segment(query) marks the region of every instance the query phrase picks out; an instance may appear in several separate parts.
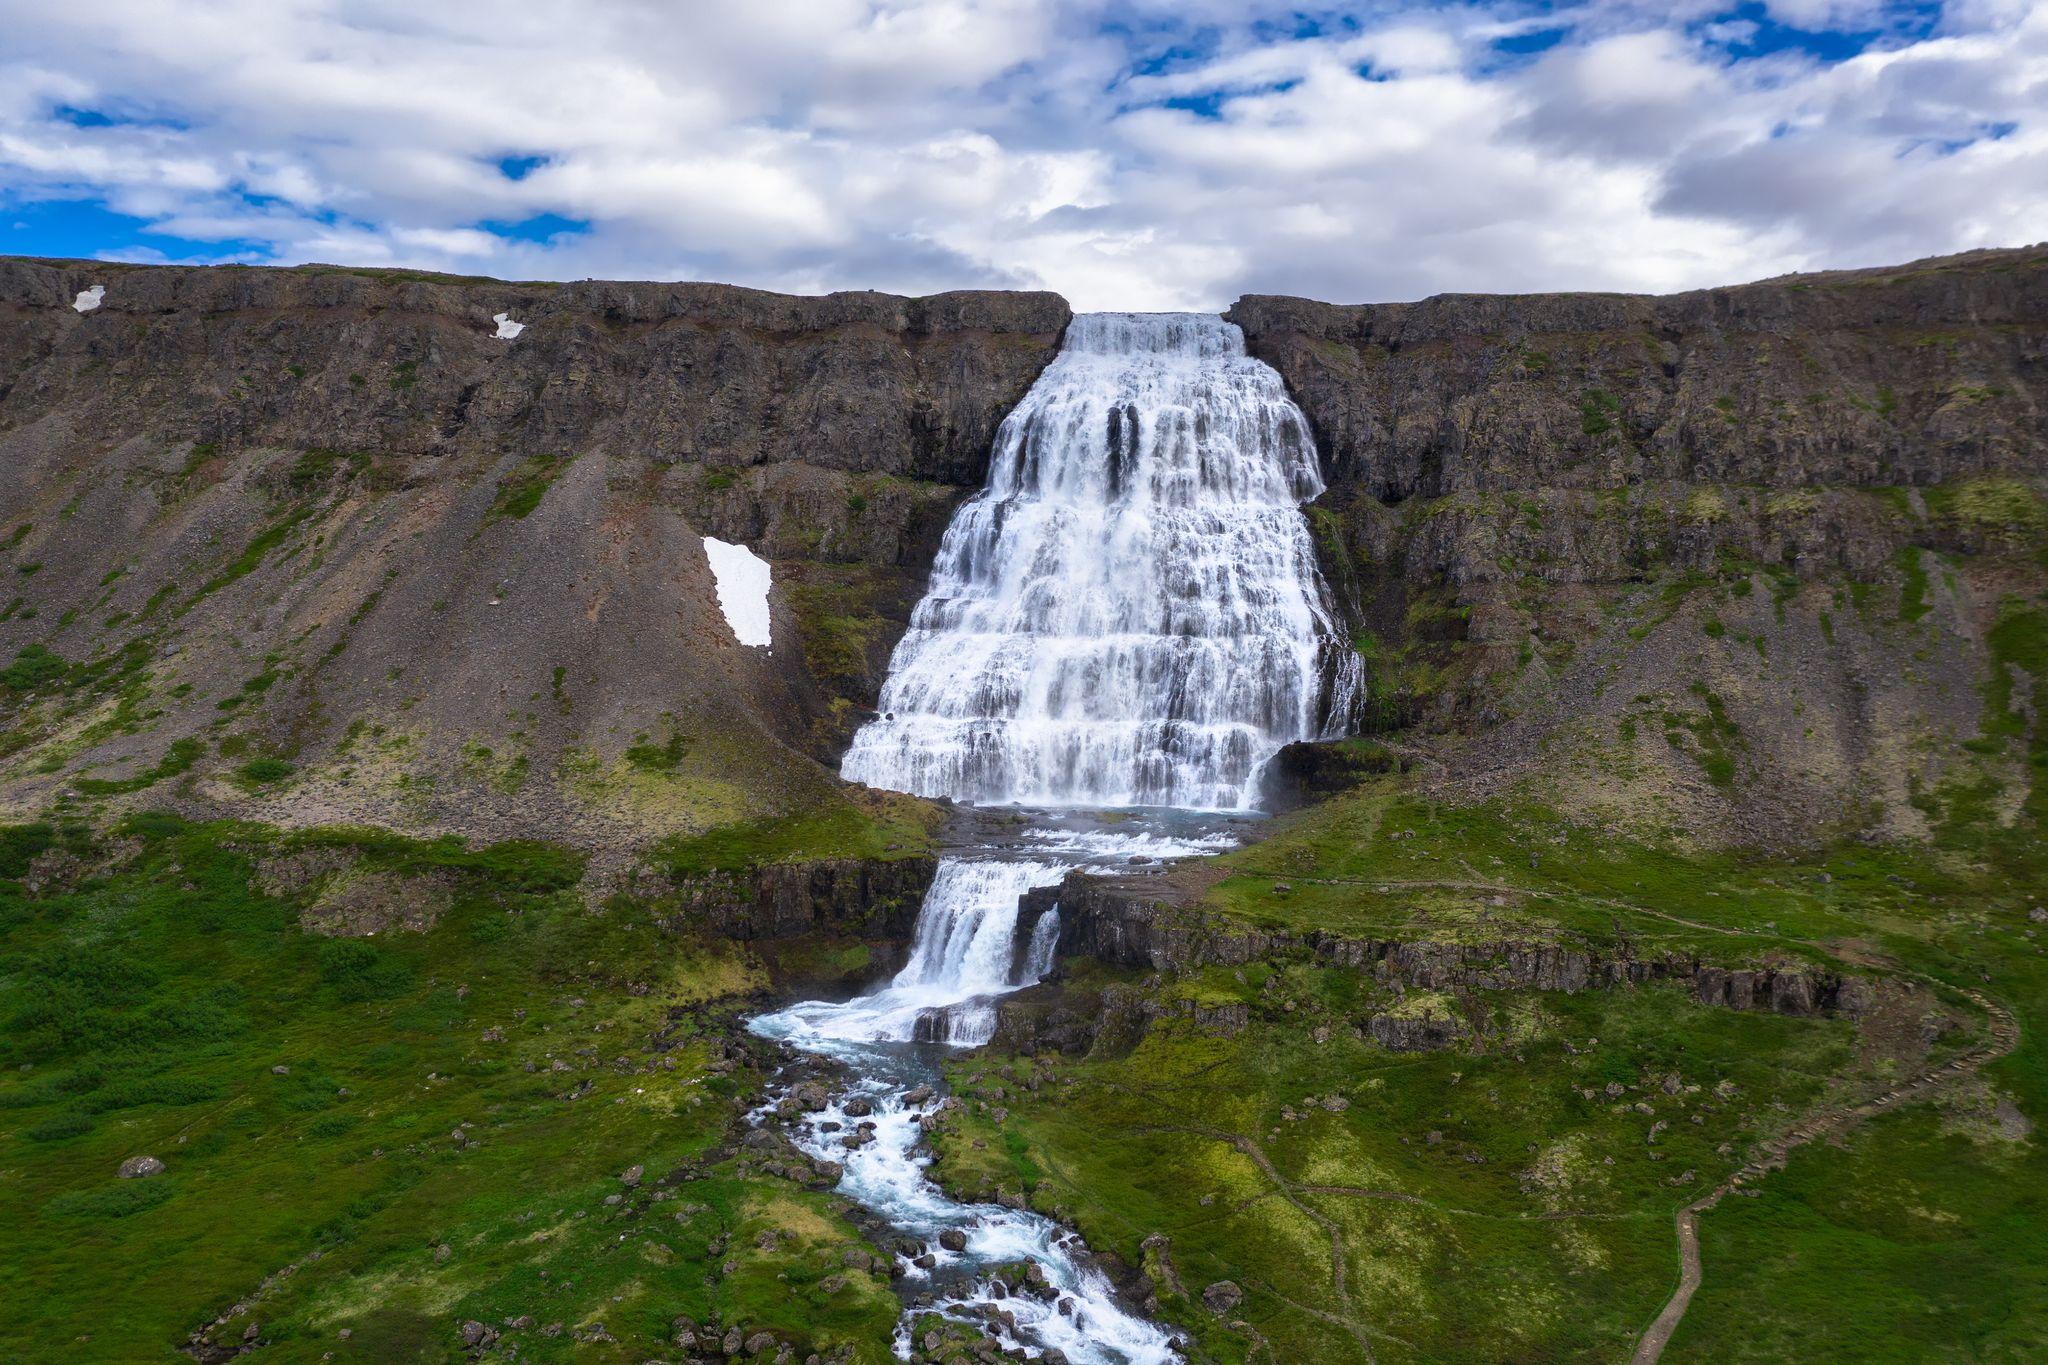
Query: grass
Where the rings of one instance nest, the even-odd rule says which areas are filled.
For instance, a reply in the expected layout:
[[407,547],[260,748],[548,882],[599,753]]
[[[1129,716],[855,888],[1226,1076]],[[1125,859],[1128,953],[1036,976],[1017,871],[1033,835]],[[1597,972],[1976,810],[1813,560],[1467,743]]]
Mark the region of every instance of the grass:
[[27,692],[46,689],[59,683],[69,675],[70,665],[59,655],[40,644],[30,644],[17,653],[15,660],[0,672],[0,684],[14,692]]
[[1615,396],[1603,390],[1589,390],[1582,396],[1580,407],[1582,433],[1588,436],[1600,436],[1614,429],[1622,406]]
[[292,775],[297,770],[292,763],[278,757],[262,757],[243,764],[236,771],[239,778],[250,785],[265,785],[279,781]]
[[88,796],[105,796],[131,793],[145,789],[167,778],[179,775],[189,770],[204,754],[204,741],[187,737],[173,742],[163,757],[153,765],[130,777],[115,779],[77,778],[72,785],[82,794]]
[[837,690],[859,693],[871,692],[876,682],[870,656],[875,642],[885,624],[874,607],[879,588],[870,574],[822,565],[781,586],[782,594],[795,616],[806,663],[813,676]]
[[1908,545],[1899,550],[1896,561],[1901,575],[1901,589],[1899,619],[1909,624],[1923,618],[1932,608],[1927,599],[1928,577],[1923,557],[1925,552],[1916,547]]
[[[1198,1337],[1200,1359],[1251,1360],[1251,1337],[1202,1309],[1201,1287],[1226,1278],[1247,1291],[1238,1311],[1282,1360],[1364,1360],[1345,1319],[1372,1335],[1380,1360],[1614,1359],[1668,1291],[1670,1206],[1732,1169],[1736,1151],[1820,1096],[1827,1076],[1851,1065],[1847,1025],[1706,1009],[1669,990],[1503,999],[1511,1032],[1483,1053],[1390,1054],[1356,1035],[1357,1023],[1382,1005],[1354,971],[1293,965],[1237,990],[1254,1011],[1244,1033],[1219,1037],[1178,1019],[1155,1024],[1132,1053],[1072,1060],[974,1059],[953,1068],[968,1110],[940,1142],[940,1173],[966,1193],[1004,1189],[1074,1216],[1092,1247],[1138,1263],[1144,1238],[1163,1233],[1184,1296],[1160,1290],[1162,1311]],[[1333,1273],[1333,1231],[1341,1243],[1344,1288]]]
[[[251,1323],[279,1359],[453,1360],[465,1318],[496,1324],[528,1359],[637,1361],[662,1355],[674,1315],[766,1326],[809,1351],[851,1347],[860,1361],[884,1362],[897,1304],[881,1279],[858,1273],[826,1281],[860,1239],[830,1198],[749,1170],[727,1146],[735,1117],[759,1095],[759,1071],[709,1060],[739,997],[762,979],[733,946],[667,934],[648,908],[618,898],[596,913],[576,894],[581,858],[544,845],[471,846],[355,830],[281,831],[144,814],[104,836],[48,823],[0,830],[0,1167],[8,1171],[9,1235],[0,1251],[0,1352],[15,1360],[172,1357],[190,1334],[239,1301],[219,1339],[236,1342]],[[305,858],[443,880],[453,899],[430,932],[326,940],[298,928],[307,888],[283,890]],[[39,853],[63,844],[114,864],[31,895],[18,880]],[[164,1176],[121,1182],[118,1163],[144,1152],[165,1161]],[[618,1203],[620,1171],[643,1164],[647,1180]],[[772,1252],[756,1244],[770,1227],[783,1234]],[[530,1331],[503,1327],[521,1313],[536,1319]]]
[[[1127,1057],[1110,1047],[1054,1069],[1073,1083],[1034,1092],[1006,1085],[1004,1132],[977,1107],[943,1156],[965,1188],[1015,1181],[1018,1152],[1045,1175],[1033,1199],[1074,1213],[1092,1243],[1134,1261],[1143,1236],[1165,1232],[1188,1285],[1229,1277],[1248,1290],[1246,1317],[1285,1359],[1357,1359],[1353,1338],[1310,1310],[1333,1312],[1327,1228],[1291,1202],[1242,1150],[1171,1126],[1208,1125],[1254,1140],[1288,1181],[1412,1194],[1426,1205],[1293,1192],[1345,1235],[1356,1319],[1376,1332],[1379,1359],[1614,1358],[1654,1314],[1676,1276],[1669,1215],[1759,1137],[1830,1095],[1892,1083],[1906,1064],[1841,1021],[1788,1020],[1700,1007],[1669,987],[1579,994],[1463,989],[1433,999],[1465,1020],[1467,1043],[1447,1053],[1389,1054],[1358,1038],[1363,1020],[1422,1007],[1369,973],[1334,971],[1305,951],[1137,986],[1165,1016]],[[1989,990],[2023,1018],[2022,1046],[1970,1084],[1802,1153],[1754,1199],[1730,1199],[1704,1221],[1708,1279],[1673,1349],[1673,1359],[2023,1359],[2039,1355],[2048,1313],[2048,1153],[2037,1138],[2000,1133],[1995,1113],[2048,1117],[2048,974],[2027,909],[2048,899],[2048,843],[2037,798],[2001,826],[1976,790],[1933,804],[1935,836],[1929,844],[1845,845],[1794,858],[1643,842],[1532,807],[1445,805],[1388,776],[1273,824],[1266,840],[1223,857],[1195,906],[1221,922],[1324,938],[1557,946],[1748,965],[1762,961],[1915,977],[1961,1021],[1978,1016],[1954,988]],[[1662,1091],[1642,1098],[1671,1122],[1655,1165],[1608,1107],[1606,1084],[1638,1085],[1668,1067],[1704,1089],[1734,1081],[1740,1108],[1666,1116]],[[2038,607],[2010,600],[1992,639],[2021,668],[2042,667]],[[1165,1304],[1216,1359],[1246,1359],[1250,1345],[1195,1302]],[[1250,1009],[1244,1035],[1212,1036],[1175,1017],[1176,1002]],[[2020,738],[2011,696],[1988,688],[1986,716]],[[1527,1214],[1562,1210],[1604,1215],[1531,1228]],[[1335,1087],[1349,1102],[1337,1117],[1305,1102]],[[1103,984],[1084,967],[1071,991]],[[1968,1025],[1931,1055],[1977,1036]]]
[[1802,1150],[1751,1199],[1729,1200],[1703,1223],[1703,1258],[1714,1267],[1713,1292],[1700,1296],[1665,1356],[1674,1362],[1771,1361],[1805,1358],[1869,1361],[2024,1360],[2048,1357],[2048,1178],[2037,1139],[2001,1135],[1992,1122],[1963,1123],[1953,1114],[1924,1107],[1881,1118],[1844,1150]]
[[314,509],[302,503],[293,505],[250,540],[240,554],[219,573],[205,582],[172,610],[172,617],[182,617],[211,595],[231,585],[252,572],[304,522],[312,516]]
[[485,526],[504,519],[522,520],[537,509],[551,486],[573,463],[575,456],[537,455],[520,460],[500,481],[497,492],[484,517]]
[[738,871],[765,864],[816,859],[892,859],[930,854],[941,817],[936,808],[915,798],[886,792],[861,790],[818,803],[791,816],[767,818],[722,826],[698,835],[674,837],[657,844],[651,860],[671,877],[688,878],[708,873]]

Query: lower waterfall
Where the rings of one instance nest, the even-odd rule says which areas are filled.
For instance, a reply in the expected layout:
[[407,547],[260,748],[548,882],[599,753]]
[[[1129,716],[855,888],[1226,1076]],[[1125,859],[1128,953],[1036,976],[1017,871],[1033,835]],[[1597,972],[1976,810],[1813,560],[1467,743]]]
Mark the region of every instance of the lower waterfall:
[[[1165,1365],[1180,1358],[1172,1336],[1125,1305],[1075,1234],[1036,1212],[950,1198],[926,1173],[925,1127],[948,1102],[941,1063],[948,1050],[988,1042],[996,1024],[995,1001],[1001,994],[1035,982],[1051,967],[1058,911],[1042,916],[1020,943],[1018,898],[1030,888],[1055,884],[1074,869],[1118,869],[1227,848],[1236,840],[1218,818],[1163,812],[1106,830],[1076,829],[1087,816],[1059,816],[1067,828],[1030,827],[1014,839],[943,860],[920,913],[911,959],[886,987],[845,1002],[802,1002],[751,1021],[755,1032],[843,1063],[856,1079],[819,1110],[778,1115],[783,1089],[756,1116],[793,1121],[788,1136],[811,1157],[844,1166],[837,1191],[880,1216],[905,1239],[896,1249],[902,1285],[912,1298],[902,1331],[919,1310],[974,1323],[1010,1347],[1038,1353],[1054,1348],[1075,1365]],[[998,1286],[988,1277],[995,1267],[1022,1262],[1040,1267],[1044,1279],[1034,1292]]]
[[[813,1157],[843,1163],[839,1192],[879,1215],[900,1234],[896,1269],[909,1304],[896,1345],[907,1357],[910,1314],[923,1310],[979,1325],[1008,1348],[1085,1365],[1161,1365],[1181,1358],[1174,1336],[1124,1305],[1075,1235],[1034,1212],[954,1200],[928,1178],[924,1127],[947,1102],[941,1064],[949,1049],[986,1044],[997,1030],[999,997],[1037,982],[1055,965],[1058,907],[1022,931],[1019,897],[1071,875],[1214,852],[1236,843],[1265,766],[1286,742],[1343,733],[1361,693],[1359,658],[1336,635],[1301,504],[1322,491],[1309,428],[1272,370],[1246,354],[1238,329],[1213,316],[1104,314],[1074,318],[1062,351],[999,431],[986,489],[957,512],[881,693],[880,714],[857,734],[841,770],[849,779],[930,796],[1031,808],[1022,832],[945,857],[922,906],[907,964],[887,983],[850,1001],[805,1001],[751,1021],[757,1033],[844,1064],[854,1078],[839,1096],[806,1111],[782,1093],[756,1116],[790,1123],[790,1138]],[[1041,1272],[1031,1293],[1014,1293],[986,1278],[996,1266],[1021,1260]],[[1126,809],[1114,825],[1073,810]]]

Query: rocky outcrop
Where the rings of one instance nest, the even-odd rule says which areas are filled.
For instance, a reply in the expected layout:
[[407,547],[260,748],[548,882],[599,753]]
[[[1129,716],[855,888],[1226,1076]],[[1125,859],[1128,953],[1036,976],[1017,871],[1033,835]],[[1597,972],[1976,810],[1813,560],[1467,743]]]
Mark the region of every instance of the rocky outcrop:
[[[1924,791],[1981,778],[1961,749],[1977,735],[1998,602],[2048,584],[2048,247],[1971,253],[1887,270],[1832,272],[1658,298],[1612,295],[1444,296],[1407,304],[1348,306],[1249,296],[1231,310],[1253,352],[1278,369],[1311,421],[1332,487],[1311,512],[1320,557],[1371,676],[1362,727],[1423,740],[1440,761],[1431,773],[1469,798],[1500,792],[1726,842],[1796,845],[1848,833],[1925,834]],[[1683,732],[1698,724],[1719,734],[1698,745]]]
[[1386,503],[1466,492],[1525,492],[1537,488],[1618,488],[1651,481],[1738,483],[1765,487],[1930,485],[1973,474],[2040,471],[2048,419],[2048,247],[1970,253],[1891,269],[1833,272],[1660,297],[1586,294],[1434,297],[1418,303],[1346,306],[1267,296],[1241,298],[1227,315],[1244,329],[1250,350],[1280,371],[1310,419],[1332,478]]
[[[513,282],[354,268],[145,267],[0,258],[0,432],[61,421],[65,441],[106,449],[141,437],[166,446],[211,442],[223,451],[321,448],[446,456],[482,452],[596,454],[737,468],[794,461],[825,469],[979,486],[996,426],[1050,356],[1070,314],[1063,300],[1049,293],[961,292],[914,299],[869,292],[800,298],[717,284]],[[90,282],[107,286],[100,308],[79,316],[69,303]],[[525,324],[515,340],[495,337],[499,311]]]
[[1026,893],[1026,919],[1057,903],[1060,916],[1060,955],[1087,955],[1112,966],[1178,974],[1213,966],[1236,966],[1288,958],[1307,958],[1367,973],[1381,984],[1428,991],[1517,990],[1575,992],[1669,982],[1681,983],[1703,1004],[1804,1016],[1864,1013],[1876,998],[1869,979],[1806,966],[1765,964],[1735,968],[1676,953],[1647,957],[1567,943],[1505,940],[1475,943],[1436,940],[1404,941],[1349,937],[1321,932],[1265,931],[1146,895],[1144,889],[1077,873],[1059,885]]
[[[796,298],[712,284],[506,283],[376,270],[145,267],[0,259],[0,533],[13,562],[0,612],[0,665],[33,648],[58,658],[40,691],[0,693],[15,715],[0,793],[35,809],[76,780],[283,823],[354,821],[499,838],[526,834],[610,846],[815,806],[835,789],[825,768],[869,704],[954,506],[980,485],[996,426],[1055,352],[1070,312],[1053,294],[959,293],[915,299],[868,293]],[[742,543],[772,564],[771,647],[739,646],[720,608],[702,537]],[[290,780],[236,781],[227,753],[290,758]],[[91,283],[107,286],[101,307],[81,316],[70,300]],[[123,695],[120,723],[80,730]],[[498,313],[525,324],[512,340],[495,336]],[[164,768],[176,743],[200,746]]]
[[741,872],[704,874],[677,884],[674,897],[683,916],[703,922],[719,935],[746,940],[790,938],[813,933],[906,941],[913,933],[917,912],[936,872],[936,859],[919,856],[886,860],[838,859],[765,864]]
[[1371,776],[1405,770],[1408,765],[1403,756],[1371,740],[1354,740],[1341,743],[1294,742],[1280,748],[1261,773],[1261,806],[1275,814],[1295,810],[1355,786]]
[[[1057,980],[1003,996],[995,1002],[997,1025],[988,1045],[995,1051],[1028,1055],[1043,1051],[1111,1056],[1125,1055],[1139,1044],[1162,1009],[1159,1000],[1140,987],[1115,982],[1095,990],[1070,990]],[[1241,1031],[1246,1020],[1237,1018],[1232,1029],[1229,1020],[1216,1021],[1224,1032]]]

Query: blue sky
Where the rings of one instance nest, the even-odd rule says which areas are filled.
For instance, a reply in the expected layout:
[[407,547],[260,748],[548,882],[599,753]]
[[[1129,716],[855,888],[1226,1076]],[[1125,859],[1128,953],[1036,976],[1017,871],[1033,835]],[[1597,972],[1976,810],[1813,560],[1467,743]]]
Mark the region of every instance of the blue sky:
[[355,0],[0,0],[0,252],[146,261],[387,264],[518,277],[710,278],[794,291],[1050,286],[1084,307],[1221,307],[1242,292],[1292,292],[1343,300],[1400,299],[1446,290],[1677,289],[1822,266],[1872,264],[2048,236],[2048,0],[1822,0],[1316,5],[1211,0],[695,0],[690,4]]

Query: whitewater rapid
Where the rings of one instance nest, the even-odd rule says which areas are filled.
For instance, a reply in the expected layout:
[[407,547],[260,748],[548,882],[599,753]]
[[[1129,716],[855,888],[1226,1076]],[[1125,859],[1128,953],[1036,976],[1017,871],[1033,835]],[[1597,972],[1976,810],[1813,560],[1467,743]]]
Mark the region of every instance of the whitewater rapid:
[[[994,1028],[996,998],[1035,982],[1050,968],[1059,924],[1056,909],[1041,917],[1020,945],[1018,899],[1026,889],[1056,884],[1071,870],[1110,871],[1223,849],[1237,842],[1235,823],[1179,812],[1155,812],[1108,829],[1088,829],[1089,816],[1033,811],[1038,822],[1003,840],[944,860],[924,904],[910,961],[888,986],[845,1002],[802,1002],[751,1021],[756,1032],[843,1063],[855,1079],[822,1110],[800,1115],[788,1136],[811,1157],[844,1165],[837,1191],[880,1216],[917,1248],[896,1256],[900,1290],[923,1303],[908,1313],[931,1312],[978,1326],[1009,1347],[1038,1353],[1056,1347],[1075,1365],[1165,1365],[1180,1358],[1172,1335],[1126,1306],[1075,1235],[1037,1212],[953,1199],[930,1176],[926,1129],[947,1102],[942,1062],[954,1048],[986,1042]],[[1038,1295],[995,1286],[993,1272],[1021,1262],[1039,1266],[1046,1285]],[[844,1145],[864,1124],[872,1137],[853,1149]],[[758,1112],[768,1122],[782,1091]],[[944,1244],[947,1233],[959,1234],[957,1249]],[[899,1335],[899,1355],[908,1352],[908,1335]]]
[[[1057,905],[1025,928],[1019,897],[1068,877],[1217,852],[1238,842],[1266,765],[1285,743],[1343,733],[1361,692],[1359,659],[1337,636],[1301,504],[1323,491],[1306,422],[1271,369],[1246,354],[1239,329],[1211,315],[1103,314],[1075,317],[1060,353],[1000,429],[985,490],[957,511],[881,693],[879,715],[858,732],[841,769],[850,781],[976,804],[1026,807],[1022,827],[943,858],[921,909],[908,961],[888,983],[850,1001],[804,1001],[751,1021],[755,1032],[843,1063],[855,1080],[823,1109],[796,1117],[790,1138],[814,1158],[844,1163],[838,1191],[879,1215],[917,1248],[896,1265],[914,1307],[978,1325],[1011,1349],[1060,1352],[1075,1365],[1162,1365],[1180,1359],[1174,1336],[1126,1306],[1073,1234],[1036,1213],[954,1200],[929,1178],[924,1128],[946,1103],[942,1062],[950,1050],[991,1040],[1001,995],[1034,984],[1053,969],[1061,920]],[[1022,1261],[1038,1266],[1045,1284],[1021,1295],[991,1281],[993,1268]],[[907,1312],[896,1348],[909,1354]],[[1116,808],[1113,822],[1083,813]]]

